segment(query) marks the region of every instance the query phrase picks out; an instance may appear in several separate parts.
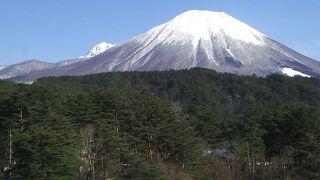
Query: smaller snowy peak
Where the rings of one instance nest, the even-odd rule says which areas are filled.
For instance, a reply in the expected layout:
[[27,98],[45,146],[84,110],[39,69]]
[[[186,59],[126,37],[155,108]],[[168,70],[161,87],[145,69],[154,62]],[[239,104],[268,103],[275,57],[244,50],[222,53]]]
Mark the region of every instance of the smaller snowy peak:
[[81,56],[80,58],[90,58],[98,55],[115,46],[115,45],[105,42],[102,42],[98,44],[93,47],[85,56]]
[[284,67],[286,68],[283,68],[279,69],[283,72],[282,73],[290,77],[298,76],[307,77],[312,77],[308,75],[295,70],[290,68]]
[[1,70],[7,67],[6,65],[0,65],[0,70]]

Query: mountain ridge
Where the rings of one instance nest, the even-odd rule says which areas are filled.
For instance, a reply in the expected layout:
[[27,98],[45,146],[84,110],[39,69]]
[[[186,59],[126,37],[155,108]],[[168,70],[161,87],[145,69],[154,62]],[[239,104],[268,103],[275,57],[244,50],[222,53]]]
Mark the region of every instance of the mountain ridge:
[[76,63],[87,60],[102,53],[115,45],[105,42],[101,42],[93,47],[87,54],[78,58],[65,60],[60,61],[56,63],[53,63],[42,61],[35,59],[23,61],[22,62],[10,65],[0,65],[0,79],[10,79],[21,76],[38,71],[46,70],[54,68],[59,68]]

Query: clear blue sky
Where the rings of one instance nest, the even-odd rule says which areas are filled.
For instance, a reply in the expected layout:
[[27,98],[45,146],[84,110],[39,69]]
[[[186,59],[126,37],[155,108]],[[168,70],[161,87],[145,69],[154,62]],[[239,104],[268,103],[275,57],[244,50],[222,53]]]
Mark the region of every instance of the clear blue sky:
[[107,41],[113,43],[120,43],[153,27],[167,21],[185,11],[193,9],[200,9],[225,12],[257,29],[272,38],[302,53],[320,61],[320,0],[314,0],[112,0],[1,0],[0,5],[0,64],[10,64],[30,59],[36,59],[53,62],[80,56],[84,54],[94,45],[102,41]]

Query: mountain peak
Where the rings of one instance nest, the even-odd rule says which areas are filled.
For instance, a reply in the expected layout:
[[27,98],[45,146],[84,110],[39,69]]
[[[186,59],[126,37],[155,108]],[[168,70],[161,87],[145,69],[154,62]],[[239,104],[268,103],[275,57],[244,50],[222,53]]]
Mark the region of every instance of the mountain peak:
[[211,16],[223,16],[227,15],[228,16],[226,13],[221,11],[221,12],[216,11],[202,10],[189,10],[187,11],[186,11],[179,15],[177,16],[208,16],[206,17]]
[[108,49],[111,49],[109,48],[116,46],[114,45],[106,42],[102,42],[98,44],[93,47],[85,56],[81,56],[80,58],[90,58],[98,55],[102,53]]
[[228,36],[234,39],[241,40],[247,43],[252,43],[256,45],[263,45],[264,43],[263,38],[265,35],[257,31],[246,24],[242,22],[223,12],[215,12],[203,10],[190,10],[179,15],[167,23],[164,24],[165,28],[164,29],[167,33],[178,32],[192,36],[194,41],[205,40],[210,40],[214,37],[219,37]]
[[31,59],[29,60],[24,61],[21,63],[33,63],[42,62],[42,61],[35,59]]

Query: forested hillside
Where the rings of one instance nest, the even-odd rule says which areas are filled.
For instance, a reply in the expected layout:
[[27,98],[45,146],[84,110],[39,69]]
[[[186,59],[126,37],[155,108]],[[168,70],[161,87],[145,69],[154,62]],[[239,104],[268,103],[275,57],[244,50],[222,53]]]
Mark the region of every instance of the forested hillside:
[[229,74],[221,74],[211,70],[197,68],[189,70],[154,72],[127,72],[107,73],[77,77],[43,78],[31,85],[16,84],[4,81],[0,81],[0,179],[147,179],[272,179],[320,179],[320,78],[287,77],[275,75],[264,78],[253,76],[240,76]]

